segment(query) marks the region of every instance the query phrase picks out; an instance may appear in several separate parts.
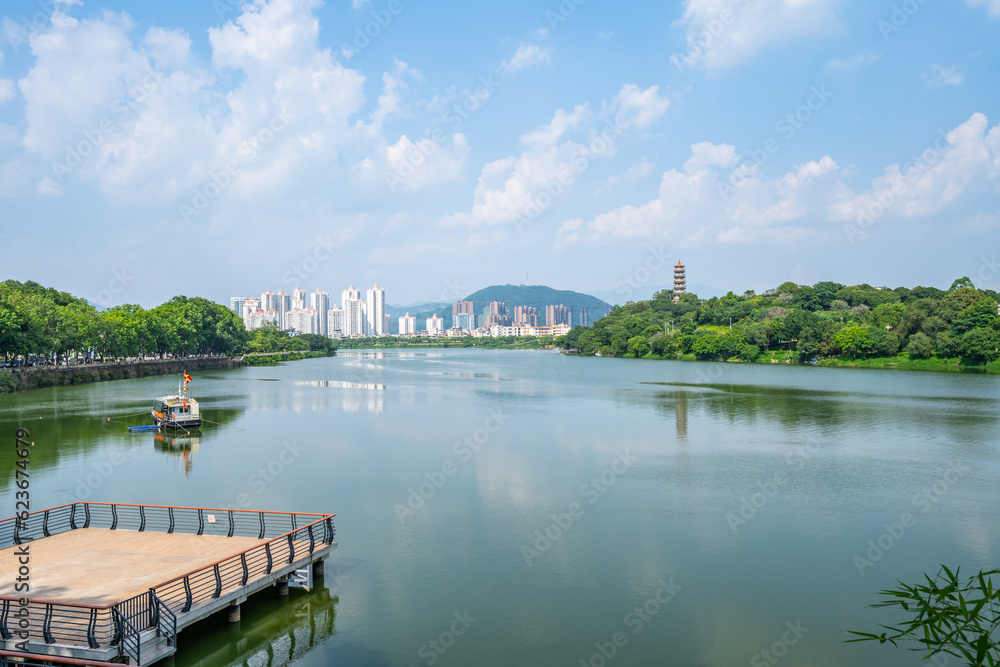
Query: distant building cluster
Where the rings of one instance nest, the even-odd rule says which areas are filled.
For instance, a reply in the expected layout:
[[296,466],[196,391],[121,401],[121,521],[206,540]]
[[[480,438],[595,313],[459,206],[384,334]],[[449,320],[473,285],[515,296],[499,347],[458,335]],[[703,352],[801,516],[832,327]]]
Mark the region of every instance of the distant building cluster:
[[[391,335],[391,316],[385,313],[385,290],[376,285],[364,293],[352,285],[342,292],[340,304],[331,303],[329,294],[320,289],[308,294],[297,286],[290,295],[279,289],[277,293],[267,290],[257,297],[230,297],[230,308],[242,317],[247,330],[258,329],[266,323],[274,323],[279,329],[292,332],[317,334],[334,338],[357,337],[378,337]],[[435,314],[418,323],[416,317],[408,313],[398,318],[398,336],[471,336],[480,337],[535,336],[556,336],[567,334],[574,325],[587,326],[591,324],[587,307],[576,308],[552,304],[545,308],[543,325],[537,307],[522,305],[511,308],[506,302],[492,301],[477,315],[472,301],[460,301],[452,304],[452,327],[446,330],[445,319]]]
[[331,302],[329,294],[320,289],[308,294],[308,306],[305,291],[296,287],[290,295],[281,290],[275,293],[268,289],[258,299],[254,297],[230,297],[230,308],[242,317],[247,331],[259,328],[265,323],[274,322],[280,330],[321,335],[336,338],[356,336],[384,336],[390,334],[391,318],[385,312],[385,290],[376,285],[366,291],[364,299],[361,291],[352,285],[342,292],[340,305]]

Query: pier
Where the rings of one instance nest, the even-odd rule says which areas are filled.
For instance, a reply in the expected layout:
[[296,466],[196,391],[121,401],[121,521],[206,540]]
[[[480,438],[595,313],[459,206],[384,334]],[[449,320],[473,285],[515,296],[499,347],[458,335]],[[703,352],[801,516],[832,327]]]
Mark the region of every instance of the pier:
[[[323,562],[336,547],[332,514],[319,514],[79,502],[0,521],[0,629],[4,652],[24,651],[68,664],[73,660],[147,665],[175,653],[180,630],[224,609],[230,622],[240,620],[240,605],[252,594],[273,586],[278,595],[287,594],[289,585],[311,589],[313,578],[323,576]],[[14,588],[19,576],[31,587],[25,593]]]

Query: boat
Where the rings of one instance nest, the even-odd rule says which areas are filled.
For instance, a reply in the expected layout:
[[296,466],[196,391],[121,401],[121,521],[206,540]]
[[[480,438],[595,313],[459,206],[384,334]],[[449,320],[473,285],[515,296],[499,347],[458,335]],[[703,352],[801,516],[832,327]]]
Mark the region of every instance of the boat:
[[194,399],[186,396],[187,384],[190,380],[190,376],[185,372],[184,377],[183,389],[179,386],[177,394],[165,396],[155,399],[151,413],[156,426],[161,428],[187,430],[199,428],[202,422],[198,402]]

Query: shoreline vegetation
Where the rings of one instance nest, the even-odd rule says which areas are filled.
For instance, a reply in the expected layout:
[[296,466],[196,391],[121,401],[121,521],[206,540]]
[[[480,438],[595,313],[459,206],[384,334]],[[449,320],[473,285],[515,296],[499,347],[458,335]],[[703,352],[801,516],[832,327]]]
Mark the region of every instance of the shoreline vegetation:
[[969,277],[956,279],[947,291],[931,287],[894,288],[821,282],[808,286],[787,282],[760,295],[750,291],[705,299],[686,293],[675,303],[669,290],[658,291],[650,300],[625,303],[587,329],[579,326],[554,341],[558,348],[584,356],[761,363],[798,363],[830,367],[894,368],[907,370],[1000,373],[1000,296],[996,291],[976,289]]
[[8,279],[0,284],[0,393],[39,386],[139,377],[136,373],[157,374],[157,364],[176,362],[195,368],[199,359],[245,356],[247,365],[260,365],[310,357],[335,355],[337,346],[332,339],[316,334],[291,335],[272,324],[248,332],[241,319],[229,308],[200,297],[190,298],[180,295],[149,311],[131,303],[100,310],[84,299],[30,281],[23,283]]

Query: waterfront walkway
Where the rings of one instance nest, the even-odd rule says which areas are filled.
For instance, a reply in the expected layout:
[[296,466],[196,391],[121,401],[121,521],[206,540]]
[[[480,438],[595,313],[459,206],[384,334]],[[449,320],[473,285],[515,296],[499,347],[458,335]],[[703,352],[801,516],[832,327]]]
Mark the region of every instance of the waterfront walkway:
[[[0,522],[0,627],[5,651],[26,649],[38,655],[97,661],[124,661],[134,665],[148,665],[175,652],[180,630],[223,609],[232,621],[239,620],[241,603],[256,592],[274,586],[279,594],[287,594],[289,584],[310,588],[314,576],[322,576],[323,562],[336,547],[333,515],[94,503],[75,503]],[[17,578],[25,572],[18,562],[27,563],[31,597],[14,589]]]

